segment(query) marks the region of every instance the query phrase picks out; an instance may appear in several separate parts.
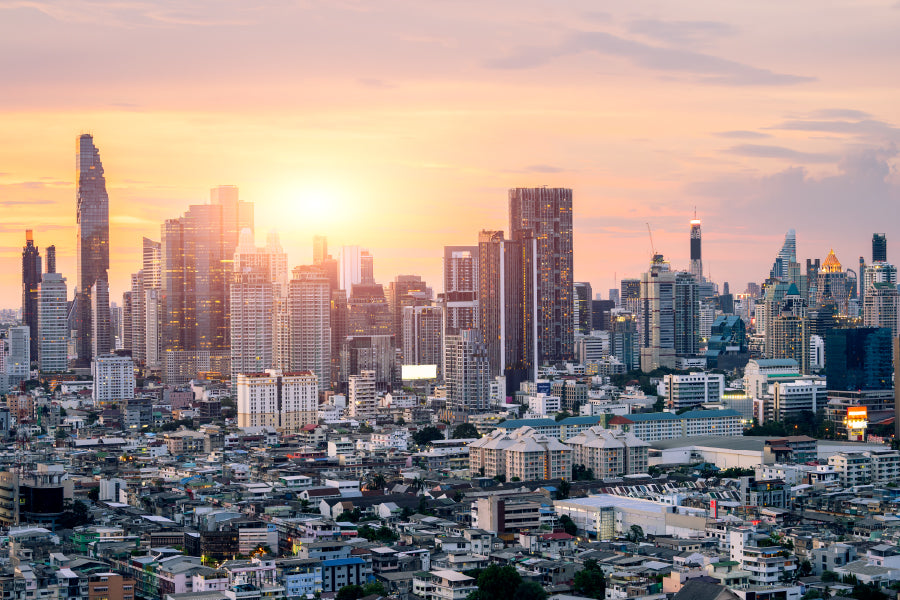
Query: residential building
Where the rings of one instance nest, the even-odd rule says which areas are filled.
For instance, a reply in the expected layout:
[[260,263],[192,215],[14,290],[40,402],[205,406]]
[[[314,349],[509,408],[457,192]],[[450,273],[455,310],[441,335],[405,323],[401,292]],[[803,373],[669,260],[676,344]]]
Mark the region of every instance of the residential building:
[[447,388],[447,415],[451,422],[465,421],[468,416],[488,411],[490,400],[490,364],[487,348],[480,340],[476,331],[470,329],[446,336],[444,344],[444,378]]
[[285,372],[275,369],[270,369],[263,373],[239,374],[237,378],[237,407],[239,427],[273,427],[298,432],[303,426],[316,423],[318,419],[318,384],[316,375],[310,371],[294,372]]
[[358,375],[350,375],[349,381],[348,416],[355,419],[362,420],[374,420],[377,412],[376,386],[375,383],[375,371],[365,370]]
[[289,294],[288,309],[290,317],[290,359],[292,371],[310,370],[316,374],[323,390],[330,389],[331,383],[331,292],[330,283],[324,271],[319,267],[296,267],[293,271],[293,277],[289,284]]
[[93,400],[98,403],[105,403],[126,400],[134,398],[135,387],[134,364],[131,357],[112,354],[99,356],[92,362],[92,373],[94,381],[93,390]]
[[676,375],[670,374],[663,377],[661,393],[666,399],[667,407],[673,410],[678,410],[706,403],[721,401],[725,388],[724,375],[704,372],[696,372],[686,375]]
[[59,273],[48,272],[42,275],[38,289],[37,307],[38,315],[38,355],[40,372],[63,372],[68,370],[67,349],[68,338],[67,315],[67,288],[66,279]]
[[595,426],[577,435],[566,440],[566,444],[572,448],[572,462],[592,470],[596,479],[610,478],[647,472],[649,444],[637,438],[633,433],[622,431],[611,431],[599,426]]

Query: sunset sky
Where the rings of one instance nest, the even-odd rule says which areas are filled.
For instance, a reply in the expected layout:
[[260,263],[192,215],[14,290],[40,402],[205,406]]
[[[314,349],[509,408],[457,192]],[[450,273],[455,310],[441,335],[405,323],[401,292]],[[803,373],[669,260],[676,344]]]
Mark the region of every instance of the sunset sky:
[[872,231],[888,234],[888,258],[900,263],[900,179],[896,169],[900,139],[900,2],[886,1],[629,2],[305,1],[0,0],[0,308],[21,306],[21,253],[25,228],[33,228],[38,246],[57,245],[60,271],[75,284],[75,140],[81,132],[93,132],[105,168],[111,207],[111,298],[119,303],[130,274],[139,269],[140,236],[159,239],[161,222],[208,200],[208,189],[221,183],[238,185],[243,199],[256,202],[257,242],[262,246],[267,229],[278,228],[292,265],[310,262],[312,235],[327,234],[331,248],[356,243],[374,251],[376,278],[385,283],[399,273],[419,273],[439,291],[443,245],[475,244],[479,229],[508,229],[506,188],[547,185],[574,188],[575,281],[588,281],[605,297],[615,280],[645,271],[650,252],[648,221],[656,248],[678,267],[688,267],[688,226],[695,207],[703,223],[704,265],[714,280],[738,291],[765,278],[787,229],[797,229],[798,258],[824,258],[831,246],[846,267],[869,255]]

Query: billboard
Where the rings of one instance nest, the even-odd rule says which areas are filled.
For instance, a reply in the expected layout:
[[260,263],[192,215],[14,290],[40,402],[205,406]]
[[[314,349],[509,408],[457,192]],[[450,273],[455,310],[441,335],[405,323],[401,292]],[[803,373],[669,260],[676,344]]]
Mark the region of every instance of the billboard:
[[551,383],[548,381],[538,381],[536,384],[537,393],[542,393],[546,395],[550,395],[551,391]]
[[420,380],[437,379],[437,365],[401,365],[401,379],[405,381],[410,380]]

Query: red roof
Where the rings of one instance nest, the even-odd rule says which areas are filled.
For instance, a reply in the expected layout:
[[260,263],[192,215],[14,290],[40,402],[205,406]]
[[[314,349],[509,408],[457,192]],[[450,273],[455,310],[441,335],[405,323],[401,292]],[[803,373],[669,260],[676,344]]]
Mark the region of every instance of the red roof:
[[572,535],[562,532],[552,533],[544,534],[540,537],[545,540],[564,540],[575,539]]
[[608,425],[623,425],[634,424],[634,422],[621,415],[617,415],[608,420]]
[[312,431],[316,429],[320,425],[316,424],[308,424],[303,426],[302,430],[305,431]]

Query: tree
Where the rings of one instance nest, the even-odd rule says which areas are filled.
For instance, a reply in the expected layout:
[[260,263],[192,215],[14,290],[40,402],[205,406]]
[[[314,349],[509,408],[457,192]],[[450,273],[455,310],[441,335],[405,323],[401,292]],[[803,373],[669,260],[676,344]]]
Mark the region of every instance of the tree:
[[812,574],[812,566],[809,560],[803,560],[799,565],[797,573],[798,577],[804,577],[808,576]]
[[478,576],[477,583],[478,589],[470,595],[469,600],[512,600],[517,589],[522,583],[521,577],[512,565],[501,566],[493,564],[483,570]]
[[517,587],[513,596],[513,600],[546,600],[547,594],[541,585],[532,581],[528,581],[522,583]]
[[556,500],[564,500],[570,497],[571,488],[571,484],[567,480],[563,479],[557,488]]
[[501,473],[497,475],[493,478],[496,480],[500,483],[505,483],[506,481],[506,475],[503,473]]
[[455,428],[452,433],[452,437],[455,439],[462,439],[479,438],[480,434],[475,426],[469,423],[462,423]]
[[87,495],[88,499],[92,501],[97,502],[99,499],[99,489],[100,488],[96,487],[89,490],[88,489]]
[[559,422],[563,420],[572,416],[569,412],[565,411],[564,411],[557,413],[555,416],[555,422]]
[[380,580],[366,584],[363,589],[364,591],[364,596],[375,594],[383,596],[387,594],[383,584]]
[[644,540],[645,536],[643,530],[641,526],[635,524],[630,527],[630,533],[626,536],[629,541],[640,542]]
[[357,600],[365,595],[363,586],[355,584],[350,584],[339,589],[336,595],[336,600]]
[[564,514],[560,516],[559,521],[560,526],[563,528],[564,532],[570,535],[576,535],[577,531],[577,526],[572,520],[569,516]]
[[374,432],[374,428],[373,427],[365,423],[359,426],[358,432],[361,434],[370,434]]
[[422,429],[413,434],[413,439],[416,444],[420,446],[424,446],[434,441],[444,439],[443,435],[439,429],[433,426],[429,426]]
[[604,574],[595,560],[586,560],[582,570],[576,572],[573,582],[573,589],[581,595],[599,600],[605,599],[605,587],[606,583]]

